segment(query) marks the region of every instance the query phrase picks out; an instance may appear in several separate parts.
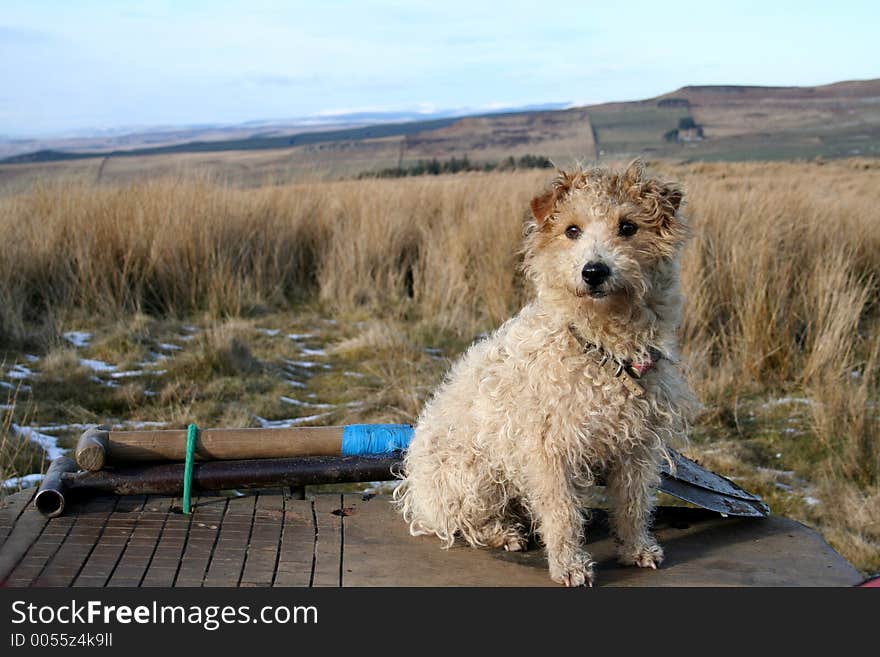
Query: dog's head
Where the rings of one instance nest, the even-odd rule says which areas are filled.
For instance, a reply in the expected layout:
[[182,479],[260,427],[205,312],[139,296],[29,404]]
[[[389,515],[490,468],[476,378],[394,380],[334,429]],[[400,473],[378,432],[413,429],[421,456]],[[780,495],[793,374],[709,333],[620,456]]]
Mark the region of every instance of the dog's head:
[[525,247],[525,268],[540,295],[570,300],[595,306],[620,307],[641,302],[651,290],[663,285],[670,277],[670,265],[674,263],[687,234],[687,229],[678,213],[683,195],[677,186],[646,177],[642,163],[636,159],[624,172],[614,172],[604,169],[561,171],[550,190],[531,201],[533,220],[527,225]]

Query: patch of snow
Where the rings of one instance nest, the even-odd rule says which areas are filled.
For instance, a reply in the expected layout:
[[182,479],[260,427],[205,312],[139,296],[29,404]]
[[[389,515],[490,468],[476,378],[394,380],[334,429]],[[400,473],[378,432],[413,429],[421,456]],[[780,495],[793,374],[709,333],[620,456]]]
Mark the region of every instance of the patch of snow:
[[147,365],[151,363],[159,362],[168,360],[169,356],[158,352],[150,351],[148,355],[150,360],[142,362],[143,365]]
[[308,369],[313,368],[318,366],[318,363],[307,361],[294,361],[289,359],[285,359],[286,363],[292,366],[304,368]]
[[287,337],[292,340],[297,341],[305,340],[311,338],[315,337],[314,334],[303,333],[305,334],[288,334]]
[[781,398],[770,400],[763,404],[761,408],[768,408],[780,405],[811,405],[815,402],[807,398],[789,397]]
[[118,429],[127,428],[137,430],[147,428],[159,428],[168,426],[168,422],[160,421],[125,421],[127,422],[118,423],[113,425],[113,429]]
[[16,406],[12,404],[0,404],[0,410],[13,410]]
[[821,501],[814,497],[808,495],[803,498],[805,503],[810,506],[815,506],[821,504]]
[[166,372],[166,370],[135,370],[131,371],[114,372],[109,375],[114,379],[127,378],[147,375],[160,376]]
[[16,364],[8,371],[7,376],[11,379],[17,380],[21,380],[29,378],[34,376],[34,372],[24,365]]
[[39,357],[33,354],[27,354],[26,353],[25,358],[28,362],[33,363],[39,361]]
[[268,420],[259,416],[254,416],[255,418],[260,424],[262,428],[286,428],[314,421],[330,415],[330,412],[308,416],[279,420]]
[[88,368],[96,372],[113,372],[117,370],[117,366],[109,364],[103,361],[92,359],[80,359],[79,361],[80,365]]
[[0,484],[0,487],[7,489],[16,489],[20,488],[24,489],[34,487],[42,481],[44,475],[39,473],[35,473],[22,476],[23,477],[14,477],[7,479]]
[[46,453],[47,460],[51,461],[65,454],[67,450],[58,446],[57,442],[57,438],[40,432],[30,427],[23,427],[12,423],[11,428],[15,434],[40,446]]
[[51,424],[32,428],[40,432],[60,432],[72,430],[85,430],[94,426],[94,424],[72,423],[67,424]]
[[307,388],[306,384],[300,381],[292,379],[285,379],[286,383],[287,383],[292,387],[302,389]]
[[256,328],[256,331],[265,335],[272,337],[274,337],[280,334],[280,329],[279,329]]
[[332,367],[328,364],[324,363],[318,363],[310,361],[300,361],[285,359],[286,363],[291,366],[307,369],[318,368],[325,369],[329,369]]
[[99,385],[103,385],[110,388],[118,388],[119,384],[112,380],[106,381],[96,376],[91,376],[89,380]]
[[353,378],[365,378],[365,375],[361,373],[357,372],[350,371],[347,371],[343,372],[343,376],[345,376]]
[[178,345],[170,343],[159,343],[159,348],[166,351],[178,351],[182,350],[182,347]]
[[764,468],[758,467],[757,470],[762,473],[774,477],[783,477],[787,479],[790,479],[794,477],[794,470],[778,470],[775,468]]
[[93,333],[82,331],[70,331],[62,334],[63,337],[72,345],[77,348],[82,348],[89,345],[93,336]]
[[109,375],[115,379],[126,378],[142,376],[148,373],[144,370],[133,370],[131,371],[113,372]]
[[193,325],[185,325],[181,328],[185,331],[189,333],[197,333],[201,331],[202,330],[198,327]]
[[301,354],[308,356],[326,356],[326,350],[322,349],[301,348]]
[[31,391],[31,386],[24,384],[20,384],[16,385],[5,381],[0,381],[0,387],[5,388],[11,390],[19,390],[25,392]]
[[760,472],[771,475],[785,477],[793,477],[796,473],[792,470],[782,470],[770,468],[763,467],[759,467],[756,469]]
[[331,404],[323,403],[306,402],[285,396],[281,396],[281,401],[288,404],[299,406],[309,407],[316,408],[331,408],[335,407]]

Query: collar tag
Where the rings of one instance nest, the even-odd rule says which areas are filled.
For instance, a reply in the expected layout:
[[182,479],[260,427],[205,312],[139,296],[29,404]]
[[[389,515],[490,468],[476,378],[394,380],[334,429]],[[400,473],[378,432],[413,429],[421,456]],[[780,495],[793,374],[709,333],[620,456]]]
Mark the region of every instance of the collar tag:
[[630,364],[629,369],[631,374],[637,378],[641,378],[646,373],[653,368],[656,363],[656,360],[649,360]]
[[597,345],[588,342],[572,323],[569,327],[569,331],[580,345],[585,353],[592,354],[599,365],[609,371],[613,377],[618,378],[627,390],[636,397],[644,396],[645,391],[638,381],[641,377],[653,368],[659,358],[663,357],[662,353],[651,347],[649,359],[638,363],[620,364],[610,356],[610,354]]

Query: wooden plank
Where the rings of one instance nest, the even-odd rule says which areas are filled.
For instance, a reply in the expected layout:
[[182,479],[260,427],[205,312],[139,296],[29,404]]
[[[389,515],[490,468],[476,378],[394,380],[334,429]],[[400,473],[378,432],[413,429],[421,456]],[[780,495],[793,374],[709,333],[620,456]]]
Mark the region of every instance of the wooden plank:
[[283,524],[280,549],[272,586],[281,587],[308,587],[313,579],[316,532],[315,528],[313,502],[309,500],[300,500],[287,497],[284,504]]
[[[601,512],[587,530],[587,548],[596,562],[597,586],[748,586],[853,585],[862,577],[815,532],[794,521],[774,516],[765,519],[725,518],[715,513],[699,509],[669,507],[658,510],[655,532],[666,553],[666,560],[658,570],[622,566],[616,562],[615,546]],[[384,497],[362,502],[358,496],[346,495],[345,506],[352,510],[344,519],[345,554],[343,579],[345,586],[556,586],[549,578],[543,549],[535,547],[523,553],[507,553],[502,550],[474,549],[460,544],[443,551],[436,537],[409,537],[405,524]]]
[[186,536],[182,555],[174,580],[174,587],[202,587],[219,534],[224,515],[229,502],[229,497],[216,497],[200,496],[194,509]]
[[[204,429],[199,431],[194,455],[200,461],[282,458],[301,456],[340,456],[343,429],[342,425],[321,427],[294,427],[270,429],[258,428],[228,429]],[[110,431],[107,440],[107,459],[109,463],[163,461],[183,461],[185,457],[187,430],[156,430]]]
[[345,553],[344,557],[343,582],[345,586],[549,586],[553,584],[548,575],[542,550],[535,550],[535,563],[523,564],[513,559],[513,555],[502,550],[475,550],[459,544],[448,550],[442,550],[440,541],[435,538],[410,536],[406,525],[384,496],[364,501],[360,495],[345,495],[344,504],[348,514],[344,518]]
[[8,586],[16,587],[21,586],[32,586],[44,571],[47,562],[55,556],[66,539],[74,523],[74,517],[60,517],[49,521],[41,532],[33,541],[22,558],[9,575],[7,582]]
[[340,587],[342,583],[341,571],[342,563],[342,495],[334,494],[332,495],[317,495],[314,501],[314,513],[316,532],[314,570],[312,586],[319,587]]
[[248,587],[263,586],[271,586],[280,552],[285,508],[285,495],[283,490],[261,492],[257,500],[254,516],[254,520],[241,579],[239,585]]
[[[168,586],[236,585],[245,586],[493,586],[555,586],[549,578],[543,549],[536,547],[525,553],[507,553],[501,550],[475,550],[461,544],[444,551],[435,537],[410,537],[406,525],[384,497],[364,501],[360,495],[322,495],[309,502],[267,491],[241,498],[199,497],[192,517],[173,512],[174,497],[104,497],[69,506],[68,515],[49,521],[28,505],[33,490],[2,506],[10,531],[0,550],[6,585],[85,586],[121,585]],[[726,518],[700,509],[659,508],[654,529],[668,557],[659,571],[618,566],[602,511],[587,532],[587,548],[597,562],[597,586],[852,585],[862,577],[815,532],[786,518],[748,519]]]
[[[141,579],[139,586],[146,587],[172,587],[177,573],[190,523],[190,517],[182,514],[182,499],[174,497],[169,499],[159,538]],[[193,507],[198,506],[198,496],[192,500]]]
[[[643,569],[619,566],[610,559],[599,565],[600,584],[619,586],[853,586],[864,578],[823,540],[818,533],[793,520],[776,516],[763,519],[724,517],[701,509],[666,507],[658,511],[655,532],[666,553],[666,559],[658,571],[647,572]],[[610,549],[610,541],[605,533],[601,539]]]
[[[33,583],[34,586],[63,587],[71,586],[99,540],[104,526],[115,508],[117,501],[114,497],[104,496],[90,499],[84,504],[78,505],[71,510],[73,523],[63,542],[53,556],[46,560],[44,569]],[[49,523],[55,524],[56,519]]]
[[27,489],[0,499],[0,551],[20,516],[31,502],[36,492],[36,488]]
[[[16,511],[9,512],[17,514],[12,528],[0,549],[0,586],[22,585],[21,582],[27,577],[27,573],[19,572],[19,583],[17,584],[10,579],[11,573],[19,564],[33,544],[41,535],[49,520],[29,503],[36,491],[28,491],[18,494],[26,498],[25,504]],[[17,500],[13,503],[18,504],[21,500]],[[33,577],[39,573],[32,573]]]
[[122,555],[137,524],[138,516],[142,511],[147,500],[146,496],[119,497],[116,507],[104,526],[100,538],[83,565],[73,582],[73,587],[105,587],[112,577]]
[[135,587],[139,586],[151,562],[159,541],[174,498],[162,496],[148,496],[137,518],[117,564],[106,586],[111,587]]
[[[186,516],[182,512],[182,498],[174,498],[167,514],[160,542],[157,546],[147,571],[140,586],[149,587],[175,587],[183,566],[183,558],[187,548],[195,515],[201,509],[203,513],[198,514],[202,525],[202,520],[212,521],[220,511],[217,507],[226,503],[226,499],[221,497],[195,496],[192,500],[192,513]],[[197,576],[197,581],[180,585],[193,586],[200,586],[204,574],[202,569]],[[188,577],[185,570],[184,577]]]
[[243,497],[230,499],[219,530],[219,535],[203,582],[203,586],[218,586],[233,587],[238,586],[243,568],[251,531],[254,521],[254,515],[258,494],[250,494]]

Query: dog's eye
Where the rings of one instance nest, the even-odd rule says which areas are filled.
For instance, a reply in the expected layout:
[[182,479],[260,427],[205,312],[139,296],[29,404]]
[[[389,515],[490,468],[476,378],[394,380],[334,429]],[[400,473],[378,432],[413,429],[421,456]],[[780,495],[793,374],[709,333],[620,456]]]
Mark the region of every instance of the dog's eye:
[[618,235],[624,237],[629,237],[635,234],[638,230],[638,226],[636,223],[629,221],[623,221],[619,223],[618,231]]
[[566,228],[565,233],[566,237],[573,240],[578,238],[581,233],[581,229],[576,225],[572,225]]

